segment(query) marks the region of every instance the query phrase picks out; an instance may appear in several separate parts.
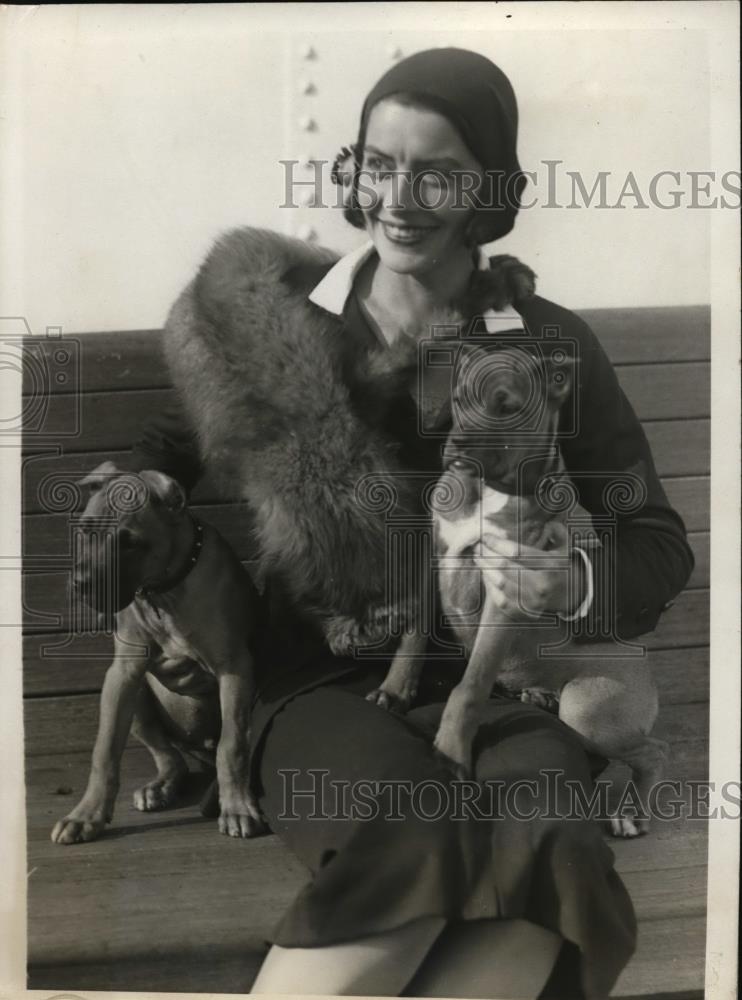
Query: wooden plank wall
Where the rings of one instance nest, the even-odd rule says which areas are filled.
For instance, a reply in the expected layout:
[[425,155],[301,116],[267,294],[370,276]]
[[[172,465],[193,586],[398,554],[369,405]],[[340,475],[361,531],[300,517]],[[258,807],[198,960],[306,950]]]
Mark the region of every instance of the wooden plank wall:
[[[110,653],[110,638],[69,638],[66,587],[70,547],[68,498],[64,487],[106,459],[123,460],[148,414],[165,401],[172,391],[160,353],[158,331],[88,334],[79,338],[79,366],[58,356],[69,344],[30,337],[26,343],[25,398],[28,426],[36,421],[36,431],[26,435],[23,460],[24,646],[24,688],[26,699],[26,741],[30,786],[62,754],[83,772],[96,727],[97,695]],[[674,777],[705,778],[708,728],[710,309],[703,307],[591,311],[581,313],[601,339],[646,430],[664,486],[687,525],[697,564],[689,586],[647,641],[663,707],[656,731],[672,743]],[[642,927],[640,951],[619,985],[622,996],[701,989],[705,915],[705,834],[698,824],[691,829],[686,825],[665,828],[656,839],[617,845],[618,864],[635,900]],[[244,514],[236,505],[224,503],[209,480],[198,485],[192,500],[199,514],[217,526],[245,561],[252,556]],[[56,904],[53,886],[35,888],[31,896],[32,961],[43,967],[56,947],[45,916]],[[147,966],[152,974],[140,989],[162,982],[162,989],[181,988],[161,967]],[[274,837],[271,847],[261,847],[253,857],[268,858],[279,872],[286,863]],[[88,962],[87,956],[68,954],[66,962]],[[53,982],[38,975],[32,984],[42,988]],[[48,397],[38,394],[52,377],[52,390]],[[86,980],[117,988],[110,978]],[[39,787],[44,817],[51,812]],[[49,837],[40,825],[32,836]],[[75,987],[73,978],[55,986]]]

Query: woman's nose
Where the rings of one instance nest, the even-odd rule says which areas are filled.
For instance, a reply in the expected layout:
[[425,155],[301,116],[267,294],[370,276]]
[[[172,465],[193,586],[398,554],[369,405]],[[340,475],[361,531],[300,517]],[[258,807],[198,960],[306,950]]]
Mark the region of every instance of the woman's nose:
[[406,211],[415,208],[414,188],[411,171],[393,171],[385,181],[383,196],[383,207],[388,211]]

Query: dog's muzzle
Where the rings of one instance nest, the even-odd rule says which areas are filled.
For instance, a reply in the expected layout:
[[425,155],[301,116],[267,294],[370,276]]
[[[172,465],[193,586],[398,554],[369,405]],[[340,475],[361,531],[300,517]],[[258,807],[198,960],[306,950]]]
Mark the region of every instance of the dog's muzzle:
[[114,533],[82,532],[75,541],[76,559],[71,578],[70,590],[72,599],[105,616],[109,616],[121,610],[133,601],[139,581],[134,568],[116,552],[116,543]]

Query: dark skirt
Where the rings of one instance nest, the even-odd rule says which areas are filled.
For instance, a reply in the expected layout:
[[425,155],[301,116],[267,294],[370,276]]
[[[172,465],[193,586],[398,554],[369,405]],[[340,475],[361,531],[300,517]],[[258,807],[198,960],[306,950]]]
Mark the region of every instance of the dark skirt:
[[273,941],[283,947],[320,947],[394,929],[423,916],[440,916],[452,921],[521,917],[560,934],[578,965],[570,972],[585,997],[606,997],[636,947],[636,922],[631,901],[613,866],[614,857],[596,820],[565,817],[569,808],[568,781],[579,784],[588,798],[592,787],[591,762],[573,733],[549,712],[505,698],[493,698],[487,704],[475,746],[477,783],[458,783],[433,752],[432,743],[445,699],[431,680],[418,705],[404,718],[383,711],[363,697],[384,676],[386,664],[369,667],[338,661],[328,655],[305,671],[300,685],[285,679],[257,704],[254,752],[256,786],[270,826],[313,874],[275,930]]

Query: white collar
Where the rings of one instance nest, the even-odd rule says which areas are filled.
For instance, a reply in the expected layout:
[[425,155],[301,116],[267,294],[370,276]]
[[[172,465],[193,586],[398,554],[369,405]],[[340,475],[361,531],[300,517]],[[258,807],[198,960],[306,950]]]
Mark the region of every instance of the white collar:
[[[352,290],[355,279],[361,268],[375,250],[373,242],[369,241],[362,246],[340,258],[326,274],[309,295],[309,300],[327,311],[337,315],[341,315]],[[488,333],[497,333],[516,329],[523,330],[524,326],[521,316],[511,306],[503,310],[488,309],[482,315]],[[489,259],[483,248],[479,246],[478,253],[477,266],[479,270],[488,270],[490,266]]]

